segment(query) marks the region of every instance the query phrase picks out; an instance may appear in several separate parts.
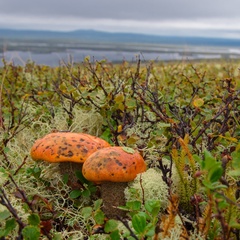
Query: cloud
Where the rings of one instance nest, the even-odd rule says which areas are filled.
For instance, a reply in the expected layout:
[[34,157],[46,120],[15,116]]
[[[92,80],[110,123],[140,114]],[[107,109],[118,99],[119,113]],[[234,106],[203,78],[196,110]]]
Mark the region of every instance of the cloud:
[[187,19],[191,20],[209,18],[233,18],[239,16],[240,0],[232,0],[228,1],[224,0],[203,0],[199,1],[187,0],[129,0],[114,1],[110,0],[90,0],[86,1],[72,0],[65,1],[53,0],[43,0],[39,1],[25,0],[1,0],[0,5],[0,13],[14,15],[16,14],[25,16],[33,14],[35,16],[42,17],[40,16],[49,17],[78,17],[92,19],[125,19],[141,21],[149,21],[170,20]]
[[86,1],[70,0],[66,1],[52,0],[42,0],[37,2],[30,0],[2,0],[0,3],[0,27],[20,29],[29,29],[52,30],[68,31],[80,29],[91,29],[114,32],[129,32],[153,34],[159,35],[160,34],[173,34],[177,35],[186,34],[202,35],[227,34],[227,36],[236,37],[240,34],[235,32],[240,30],[240,19],[239,15],[240,1],[236,0],[227,1],[225,0],[212,1],[206,0],[197,1],[187,0],[151,0],[147,1],[143,0],[123,0],[119,1],[105,0],[90,0]]
[[68,31],[80,29],[91,29],[111,31],[113,32],[132,31],[136,32],[157,33],[158,30],[184,30],[188,29],[203,30],[240,30],[240,17],[233,20],[229,19],[218,18],[212,19],[200,19],[190,20],[186,19],[170,20],[140,20],[122,19],[122,20],[102,18],[97,19],[93,18],[93,19],[70,16],[72,17],[43,17],[31,15],[23,16],[1,14],[0,17],[0,27],[2,26],[19,28],[23,27],[26,29],[40,29],[55,30]]

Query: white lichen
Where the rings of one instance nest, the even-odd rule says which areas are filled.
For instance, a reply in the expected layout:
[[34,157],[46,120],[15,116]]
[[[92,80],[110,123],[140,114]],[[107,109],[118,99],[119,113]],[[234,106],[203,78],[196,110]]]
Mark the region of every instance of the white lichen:
[[88,111],[76,108],[73,110],[73,114],[74,118],[73,118],[71,126],[69,128],[70,131],[73,132],[85,132],[93,135],[98,136],[101,134],[101,130],[103,122],[103,117],[98,113],[93,110]]
[[[137,176],[134,181],[130,182],[125,190],[125,193],[126,201],[133,201],[137,200],[141,201],[144,199],[145,202],[149,200],[159,200],[161,203],[161,208],[164,209],[167,207],[168,201],[168,188],[167,184],[163,181],[161,172],[158,170],[151,168],[145,172],[137,175]],[[135,189],[134,194],[132,190],[132,189]]]

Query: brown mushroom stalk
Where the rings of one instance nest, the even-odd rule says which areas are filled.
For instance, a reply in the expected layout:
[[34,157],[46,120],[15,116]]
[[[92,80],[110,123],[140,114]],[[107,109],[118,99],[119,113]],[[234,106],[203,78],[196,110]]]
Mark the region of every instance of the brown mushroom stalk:
[[69,178],[68,181],[68,185],[72,187],[73,189],[79,187],[77,183],[78,180],[75,174],[77,170],[81,171],[82,165],[85,160],[93,153],[102,148],[111,146],[106,141],[100,138],[87,134],[83,133],[61,132],[56,132],[45,135],[43,138],[37,140],[34,144],[31,149],[31,156],[33,160],[38,161],[42,160],[43,161],[54,163],[59,163],[60,170],[61,174],[68,174]]
[[116,219],[118,215],[118,217],[123,217],[126,215],[126,211],[122,210],[117,207],[121,206],[125,206],[125,204],[126,204],[124,191],[128,184],[127,182],[102,182],[101,185],[101,196],[103,200],[103,211],[108,218],[111,218]]
[[103,200],[103,210],[106,216],[109,218],[125,217],[126,212],[117,207],[125,205],[125,198],[124,191],[127,186],[127,183],[134,180],[138,173],[145,172],[146,170],[146,165],[141,155],[136,151],[130,148],[126,147],[107,147],[99,150],[94,153],[84,162],[82,170],[83,175],[87,180],[101,184],[101,196]]

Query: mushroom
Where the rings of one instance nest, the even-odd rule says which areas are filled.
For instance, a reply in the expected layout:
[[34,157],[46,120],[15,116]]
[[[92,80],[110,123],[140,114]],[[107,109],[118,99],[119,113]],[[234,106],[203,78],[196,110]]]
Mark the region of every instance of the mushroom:
[[101,149],[90,155],[84,163],[82,169],[83,176],[88,180],[97,183],[101,183],[101,195],[103,202],[103,211],[108,218],[124,217],[126,212],[116,207],[125,205],[125,198],[124,191],[127,186],[127,183],[134,180],[138,174],[146,171],[146,165],[142,157],[139,152],[133,149],[128,147],[123,147],[115,146]]
[[72,188],[78,187],[76,173],[75,175],[76,170],[81,170],[82,164],[92,153],[102,148],[111,146],[110,144],[104,140],[100,138],[87,134],[83,133],[61,132],[54,132],[49,134],[48,134],[42,138],[37,140],[34,144],[31,149],[31,156],[33,160],[37,161],[42,160],[48,162],[55,163],[59,163],[60,171],[62,175],[67,173],[70,177],[68,183]]

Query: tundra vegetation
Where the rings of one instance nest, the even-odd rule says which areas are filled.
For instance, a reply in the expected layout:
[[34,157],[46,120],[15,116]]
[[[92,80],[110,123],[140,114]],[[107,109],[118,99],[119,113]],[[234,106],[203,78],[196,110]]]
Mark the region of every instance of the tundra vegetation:
[[[82,63],[62,63],[57,67],[41,66],[29,61],[23,66],[5,62],[0,72],[0,239],[139,239],[240,239],[240,76],[239,72],[240,62],[229,60],[167,63],[159,62],[143,62],[138,59],[133,63],[123,61],[119,64],[113,64],[106,61],[92,61],[87,57]],[[113,146],[122,146],[139,150],[147,165],[147,171],[138,175],[134,181],[130,182],[125,190],[126,204],[120,208],[126,211],[126,216],[122,218],[109,219],[104,216],[99,186],[85,179],[79,169],[75,173],[78,180],[77,189],[66,185],[71,175],[60,173],[58,163],[34,162],[30,156],[30,150],[36,140],[54,131],[65,131],[86,133],[102,138]]]

